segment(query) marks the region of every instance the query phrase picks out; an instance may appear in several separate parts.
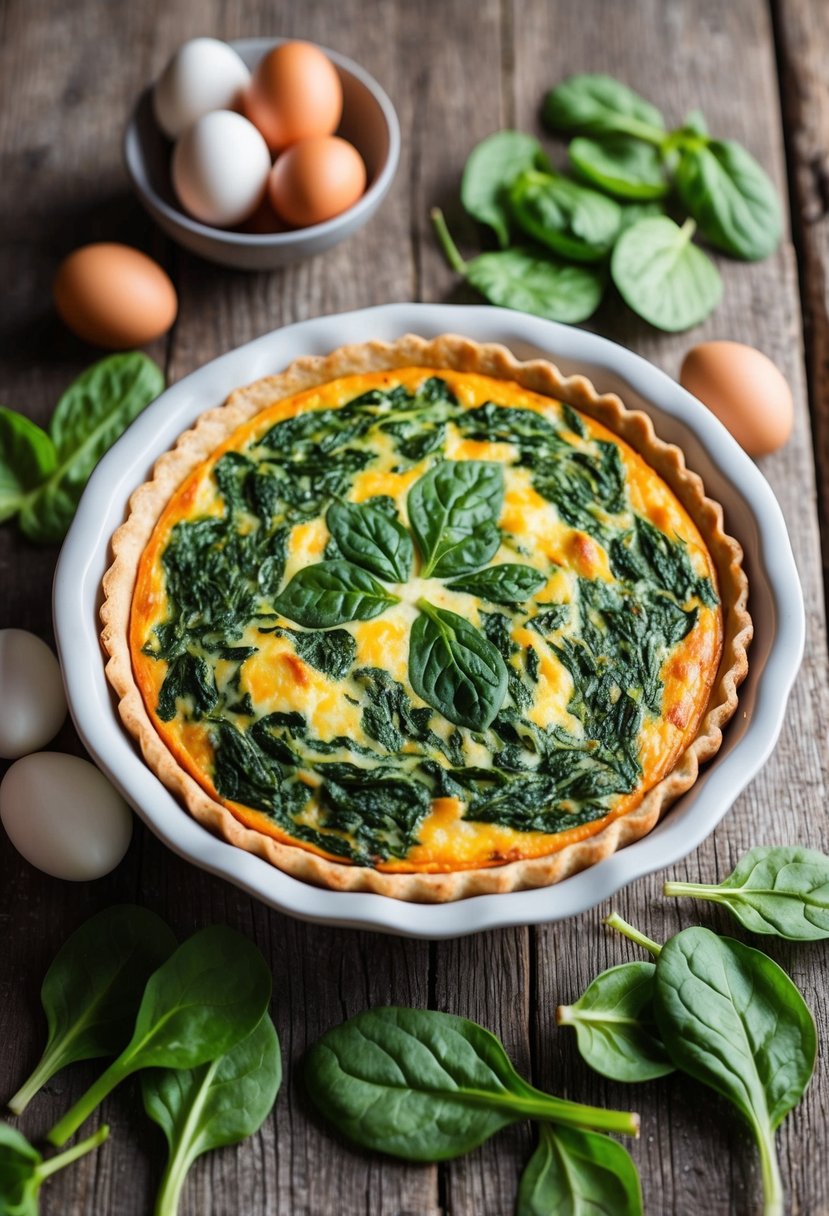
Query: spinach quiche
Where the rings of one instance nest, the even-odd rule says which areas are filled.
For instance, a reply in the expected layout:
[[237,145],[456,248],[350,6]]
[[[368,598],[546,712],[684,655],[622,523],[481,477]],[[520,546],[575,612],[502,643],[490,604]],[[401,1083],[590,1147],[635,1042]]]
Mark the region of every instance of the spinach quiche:
[[204,826],[301,880],[411,900],[436,901],[547,885],[599,860],[647,832],[719,747],[722,727],[735,710],[751,629],[740,546],[723,531],[722,514],[676,448],[659,441],[648,418],[544,361],[519,362],[504,348],[446,336],[345,347],[239,390],[185,434],[131,499],[129,517],[113,538],[114,563],[105,577],[102,638],[122,718],[153,770]]

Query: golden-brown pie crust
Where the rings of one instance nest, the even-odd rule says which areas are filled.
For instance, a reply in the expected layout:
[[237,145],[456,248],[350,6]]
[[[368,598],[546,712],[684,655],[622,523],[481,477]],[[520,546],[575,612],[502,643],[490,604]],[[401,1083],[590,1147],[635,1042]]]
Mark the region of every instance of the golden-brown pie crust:
[[[550,885],[599,861],[651,831],[667,807],[695,782],[700,764],[714,755],[720,746],[722,729],[737,707],[737,689],[747,671],[747,649],[754,630],[747,609],[748,587],[739,543],[724,532],[722,507],[706,497],[700,476],[687,469],[682,450],[658,439],[646,414],[628,410],[615,394],[599,395],[585,376],[562,377],[554,365],[542,359],[520,362],[504,347],[447,334],[430,341],[409,334],[392,343],[375,341],[341,348],[328,355],[299,358],[282,373],[258,381],[231,394],[226,403],[205,413],[155,465],[152,478],[131,495],[127,520],[113,535],[113,561],[104,579],[102,644],[109,657],[105,672],[119,699],[118,707],[124,725],[139,744],[147,764],[200,823],[230,843],[258,855],[294,877],[338,890],[369,891],[405,900],[436,902]],[[482,868],[440,873],[390,873],[334,860],[273,839],[243,825],[180,767],[156,731],[134,678],[129,645],[129,621],[137,568],[160,514],[181,482],[241,425],[273,402],[344,376],[413,366],[453,369],[517,382],[521,387],[571,404],[609,428],[638,452],[670,488],[700,530],[716,569],[723,612],[723,653],[698,734],[669,773],[629,812],[611,820],[596,834],[548,855]]]

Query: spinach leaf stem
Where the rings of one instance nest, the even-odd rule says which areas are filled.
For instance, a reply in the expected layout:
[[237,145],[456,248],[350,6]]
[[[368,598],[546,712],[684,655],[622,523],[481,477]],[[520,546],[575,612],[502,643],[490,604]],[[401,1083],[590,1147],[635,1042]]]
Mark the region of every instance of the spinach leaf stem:
[[658,957],[661,951],[659,944],[646,936],[623,919],[619,914],[614,912],[604,919],[604,923],[609,927],[616,930],[633,942],[643,947],[653,955]]
[[94,1134],[62,1153],[38,1164],[36,1171],[41,1180],[47,1178],[100,1146],[109,1137],[109,1126],[104,1123]]
[[450,266],[459,274],[465,274],[467,264],[463,259],[449,232],[441,209],[436,207],[431,210],[430,215],[438,240]]

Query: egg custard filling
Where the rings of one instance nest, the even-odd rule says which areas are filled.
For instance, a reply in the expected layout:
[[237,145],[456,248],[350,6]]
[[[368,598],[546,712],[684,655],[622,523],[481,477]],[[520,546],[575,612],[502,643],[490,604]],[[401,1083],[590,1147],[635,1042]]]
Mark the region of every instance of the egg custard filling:
[[[468,371],[457,356],[435,366],[390,366],[343,375],[265,403],[189,471],[158,513],[134,574],[127,634],[132,673],[151,727],[186,779],[167,780],[193,806],[214,807],[211,827],[311,881],[354,886],[336,875],[355,869],[391,876],[485,872],[555,855],[606,834],[673,771],[698,735],[722,666],[725,616],[716,564],[696,522],[646,457],[589,412],[502,375]],[[502,888],[485,880],[462,889],[363,885],[408,898],[440,898]],[[513,887],[553,881],[563,873],[550,867],[510,881]],[[324,863],[305,866],[285,859],[302,853]],[[569,869],[604,855],[587,851]]]

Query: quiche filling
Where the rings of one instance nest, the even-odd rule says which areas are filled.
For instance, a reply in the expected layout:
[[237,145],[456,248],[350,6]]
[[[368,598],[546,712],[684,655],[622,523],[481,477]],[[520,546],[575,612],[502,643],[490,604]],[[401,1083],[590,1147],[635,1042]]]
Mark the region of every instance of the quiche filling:
[[140,562],[129,624],[133,671],[152,722],[177,761],[246,827],[341,862],[393,872],[449,872],[544,856],[590,836],[633,807],[666,775],[697,732],[721,658],[722,622],[713,563],[695,525],[666,484],[623,440],[573,408],[504,381],[467,373],[410,368],[342,378],[271,405],[236,432],[188,477],[166,506]]

